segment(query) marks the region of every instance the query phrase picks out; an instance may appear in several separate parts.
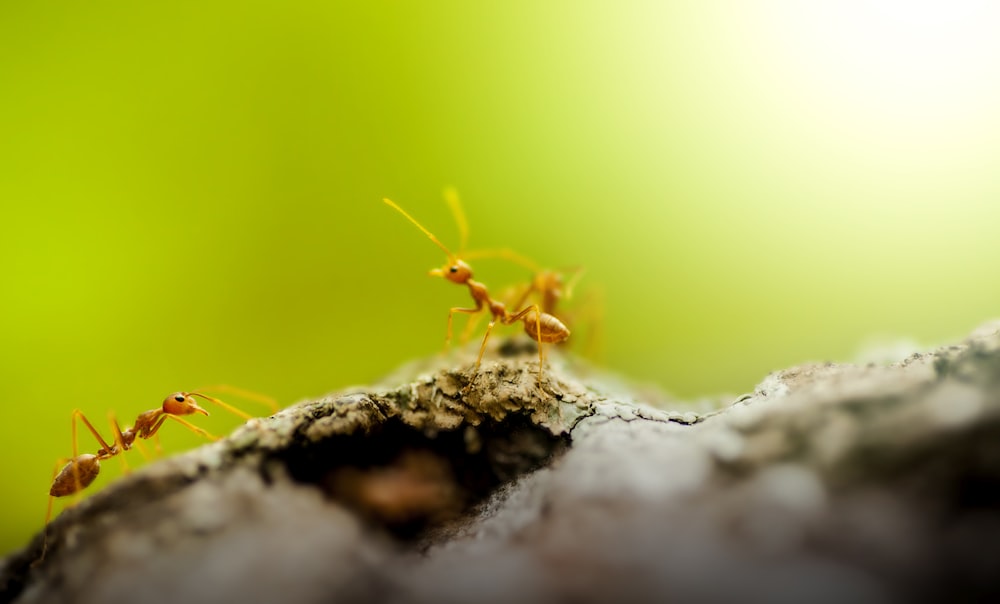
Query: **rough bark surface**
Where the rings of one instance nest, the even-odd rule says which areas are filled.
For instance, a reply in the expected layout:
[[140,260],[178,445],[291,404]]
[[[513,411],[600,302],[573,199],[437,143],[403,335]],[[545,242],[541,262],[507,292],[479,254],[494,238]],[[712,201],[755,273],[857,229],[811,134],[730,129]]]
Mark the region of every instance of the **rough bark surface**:
[[223,440],[145,467],[61,514],[48,527],[46,556],[40,560],[43,535],[4,561],[0,574],[0,600],[23,602],[280,602],[288,604],[336,601],[451,602],[649,601],[862,602],[997,600],[1000,594],[1000,326],[985,325],[966,341],[885,366],[810,364],[769,375],[753,393],[716,407],[652,398],[554,354],[539,389],[531,348],[495,350],[472,382],[469,369],[411,365],[380,386],[355,389],[293,406],[269,418],[252,420]]

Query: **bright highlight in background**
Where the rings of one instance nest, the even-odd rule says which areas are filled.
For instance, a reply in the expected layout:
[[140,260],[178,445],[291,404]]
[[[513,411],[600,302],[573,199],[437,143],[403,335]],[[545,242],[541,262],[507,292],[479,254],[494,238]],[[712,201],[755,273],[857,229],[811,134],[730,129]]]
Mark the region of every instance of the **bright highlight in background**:
[[1000,82],[997,59],[1000,54],[1000,6],[993,2],[875,1],[848,0],[828,3],[788,3],[761,13],[753,25],[765,30],[761,39],[771,39],[771,44],[759,48],[773,54],[765,60],[774,67],[784,67],[783,82],[794,84],[793,98],[814,101],[833,113],[856,117],[855,127],[860,130],[876,127],[879,132],[892,132],[900,141],[920,145],[940,141],[961,144],[962,138],[976,135],[976,125],[986,119],[995,120]]
[[[425,275],[443,261],[441,251],[380,201],[396,200],[451,247],[459,237],[439,191],[450,183],[462,194],[470,226],[470,249],[511,247],[548,267],[585,267],[571,314],[599,324],[604,346],[593,352],[605,366],[687,397],[747,391],[769,371],[809,360],[851,360],[870,337],[910,338],[924,345],[955,340],[1000,312],[1000,242],[1000,5],[990,2],[821,2],[709,0],[582,5],[578,2],[357,4],[295,0],[285,3],[41,4],[11,0],[0,2],[0,352],[0,400],[5,401],[0,454],[9,459],[0,551],[19,546],[40,526],[53,462],[70,453],[69,416],[75,406],[100,423],[111,409],[125,423],[172,392],[222,382],[266,393],[285,403],[377,378],[407,360],[440,351],[448,307],[468,304],[467,293]],[[496,293],[526,277],[517,267],[484,259],[475,272]],[[213,433],[227,433],[239,420],[216,412],[202,424]],[[168,451],[199,445],[193,434],[162,433]],[[106,464],[99,485],[115,480],[115,464]]]

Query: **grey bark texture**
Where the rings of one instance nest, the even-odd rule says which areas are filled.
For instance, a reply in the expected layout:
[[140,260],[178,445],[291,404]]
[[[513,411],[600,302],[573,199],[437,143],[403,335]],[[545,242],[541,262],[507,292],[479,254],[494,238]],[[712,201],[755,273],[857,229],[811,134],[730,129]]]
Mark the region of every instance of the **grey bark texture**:
[[22,602],[142,603],[383,601],[408,603],[661,601],[666,602],[804,602],[997,601],[1000,597],[1000,324],[986,325],[961,344],[911,356],[892,365],[810,364],[771,374],[750,394],[718,404],[675,401],[639,391],[554,353],[539,386],[533,349],[511,343],[491,352],[474,378],[467,362],[455,367],[413,364],[378,386],[353,389],[290,407],[271,417],[251,420],[222,441],[149,465],[62,513],[48,526],[47,553],[41,561],[42,534],[0,567],[0,600]]

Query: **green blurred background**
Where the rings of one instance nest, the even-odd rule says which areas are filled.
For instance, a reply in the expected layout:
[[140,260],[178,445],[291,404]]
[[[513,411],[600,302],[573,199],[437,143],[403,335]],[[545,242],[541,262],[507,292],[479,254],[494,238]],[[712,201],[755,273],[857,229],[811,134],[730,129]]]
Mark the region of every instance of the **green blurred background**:
[[[954,340],[998,313],[997,243],[1000,143],[1000,18],[991,3],[845,2],[420,3],[254,2],[88,3],[7,1],[0,3],[0,337],[4,509],[0,553],[22,545],[42,524],[53,462],[70,452],[70,411],[79,407],[104,430],[109,409],[126,422],[176,390],[223,382],[270,394],[285,403],[377,378],[406,360],[440,351],[448,306],[467,302],[467,293],[425,275],[444,255],[379,200],[391,196],[453,247],[459,237],[440,190],[453,183],[465,200],[473,248],[510,246],[551,267],[586,267],[578,299],[603,297],[603,346],[597,351],[607,366],[685,397],[748,390],[769,371],[807,360],[850,360],[871,338],[905,336],[926,345]],[[501,261],[482,261],[476,275],[496,290],[525,276]],[[201,442],[177,426],[165,427],[164,445],[175,452]],[[240,423],[223,412],[198,423],[223,434]],[[111,461],[93,490],[114,480],[119,466]]]

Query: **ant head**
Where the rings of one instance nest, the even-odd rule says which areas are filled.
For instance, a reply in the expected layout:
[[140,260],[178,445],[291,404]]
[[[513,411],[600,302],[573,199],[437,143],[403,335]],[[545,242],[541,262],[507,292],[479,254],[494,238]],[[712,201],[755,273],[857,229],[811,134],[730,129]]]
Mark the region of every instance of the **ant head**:
[[467,283],[472,277],[472,269],[467,263],[457,258],[452,258],[443,268],[433,269],[428,273],[432,276],[440,276],[454,283],[461,284]]
[[165,398],[162,405],[162,409],[164,413],[177,416],[198,413],[209,415],[208,411],[205,410],[196,403],[191,394],[184,392],[176,392]]

